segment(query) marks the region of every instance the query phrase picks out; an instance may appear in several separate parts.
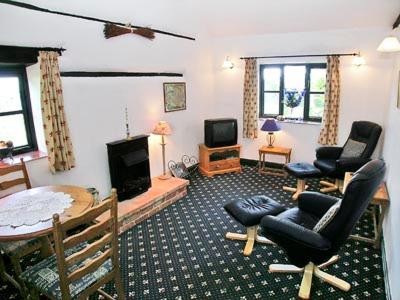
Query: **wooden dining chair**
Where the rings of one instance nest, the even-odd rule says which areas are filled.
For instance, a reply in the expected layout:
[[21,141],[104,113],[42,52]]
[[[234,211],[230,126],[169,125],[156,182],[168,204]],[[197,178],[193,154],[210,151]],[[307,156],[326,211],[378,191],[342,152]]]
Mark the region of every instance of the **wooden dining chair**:
[[[7,280],[17,288],[20,292],[22,297],[26,299],[26,294],[24,285],[19,278],[19,276],[22,272],[22,268],[20,262],[23,257],[32,253],[41,248],[41,242],[37,239],[29,239],[27,240],[9,242],[0,242],[0,276],[3,280]],[[19,164],[12,165],[0,168],[0,178],[9,177],[0,182],[0,191],[9,191],[13,188],[20,185],[24,185],[26,189],[30,189],[31,185],[26,167],[22,157]],[[8,257],[14,270],[15,276],[12,276],[7,270],[3,257]]]
[[[118,239],[117,194],[113,188],[111,197],[95,207],[76,217],[61,221],[58,214],[53,215],[53,231],[56,255],[51,256],[23,272],[21,277],[29,288],[33,299],[39,299],[40,293],[51,299],[60,299],[64,300],[75,299],[85,299],[96,291],[108,299],[114,299],[100,288],[108,282],[114,280],[119,299],[125,299],[122,281],[120,275]],[[82,224],[88,224],[107,211],[111,212],[109,218],[101,222],[92,224],[79,233],[67,236],[67,231]]]

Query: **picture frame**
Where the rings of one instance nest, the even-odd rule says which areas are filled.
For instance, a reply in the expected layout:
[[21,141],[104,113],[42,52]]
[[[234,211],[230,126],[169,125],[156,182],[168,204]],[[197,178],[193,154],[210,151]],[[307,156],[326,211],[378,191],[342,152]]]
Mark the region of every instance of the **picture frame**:
[[168,82],[163,84],[164,96],[164,111],[167,112],[171,112],[183,110],[186,110],[186,83],[184,82]]

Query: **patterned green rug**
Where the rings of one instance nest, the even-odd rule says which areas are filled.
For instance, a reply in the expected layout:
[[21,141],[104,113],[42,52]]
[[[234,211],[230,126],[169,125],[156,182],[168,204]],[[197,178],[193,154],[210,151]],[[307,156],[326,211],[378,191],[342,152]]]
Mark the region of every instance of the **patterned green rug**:
[[[284,251],[277,246],[256,245],[250,258],[242,256],[244,243],[226,240],[223,235],[228,231],[243,232],[244,228],[225,213],[223,205],[229,201],[258,194],[264,194],[289,207],[295,206],[289,193],[281,190],[283,185],[295,185],[295,179],[259,175],[254,168],[246,167],[241,174],[229,174],[208,178],[196,173],[192,178],[187,196],[154,216],[121,235],[121,263],[126,293],[129,299],[296,299],[301,281],[301,274],[268,274],[268,265],[272,263],[288,263]],[[338,263],[329,267],[326,271],[349,282],[353,286],[346,294],[314,277],[312,288],[312,299],[385,299],[385,293],[381,253],[368,244],[352,240],[348,240],[339,253],[340,259]],[[354,231],[366,235],[372,235],[373,230],[370,216],[363,216]],[[9,285],[0,280],[0,299],[19,299],[18,293]],[[309,182],[310,190],[317,190],[319,185],[317,180]],[[32,257],[26,260],[25,264],[32,264],[38,257]],[[114,289],[112,285],[105,288],[112,293]]]

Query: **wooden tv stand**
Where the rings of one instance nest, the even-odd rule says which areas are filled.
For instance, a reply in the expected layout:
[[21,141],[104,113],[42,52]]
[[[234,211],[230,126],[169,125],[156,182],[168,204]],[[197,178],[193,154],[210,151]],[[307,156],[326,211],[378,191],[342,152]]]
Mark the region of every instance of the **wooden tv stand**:
[[206,176],[210,177],[214,175],[227,173],[234,172],[241,173],[240,156],[240,152],[241,146],[239,145],[228,146],[224,147],[210,148],[203,144],[199,144],[199,168],[201,173]]

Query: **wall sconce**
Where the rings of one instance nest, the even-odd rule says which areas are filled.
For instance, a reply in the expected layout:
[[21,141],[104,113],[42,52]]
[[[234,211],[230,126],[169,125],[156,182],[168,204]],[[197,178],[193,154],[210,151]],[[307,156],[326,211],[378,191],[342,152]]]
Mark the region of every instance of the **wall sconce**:
[[234,64],[230,59],[228,55],[225,59],[225,61],[223,63],[222,67],[225,69],[232,69],[234,68]]
[[359,52],[356,56],[355,54],[354,60],[353,58],[352,65],[353,65],[357,67],[359,67],[366,64],[364,57],[363,58]]

